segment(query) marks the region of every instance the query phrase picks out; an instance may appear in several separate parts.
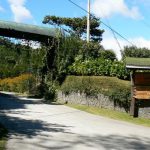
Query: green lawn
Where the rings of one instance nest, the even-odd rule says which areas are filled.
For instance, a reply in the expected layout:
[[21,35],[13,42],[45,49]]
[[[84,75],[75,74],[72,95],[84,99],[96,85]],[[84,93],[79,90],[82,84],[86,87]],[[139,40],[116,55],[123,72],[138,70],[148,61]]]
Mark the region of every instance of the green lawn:
[[94,107],[93,107],[82,105],[67,104],[67,106],[69,106],[80,110],[85,111],[89,113],[92,113],[93,114],[102,116],[110,118],[117,120],[125,121],[128,122],[136,124],[145,126],[150,127],[150,119],[140,118],[134,118],[129,115],[130,114],[125,113],[112,110],[105,109]]
[[0,124],[0,150],[4,150],[5,148],[6,140],[7,140],[6,136],[7,134],[7,130],[4,126]]

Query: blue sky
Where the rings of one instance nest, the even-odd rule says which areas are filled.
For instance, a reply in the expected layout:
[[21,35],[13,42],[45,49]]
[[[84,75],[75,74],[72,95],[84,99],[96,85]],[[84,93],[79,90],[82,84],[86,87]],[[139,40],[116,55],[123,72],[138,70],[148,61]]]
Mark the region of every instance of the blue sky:
[[[101,20],[108,24],[108,21],[112,28],[113,28],[124,36],[130,41],[139,47],[146,47],[150,48],[150,0],[91,0],[91,10],[96,16],[101,17]],[[78,8],[72,4],[67,0],[0,0],[0,20],[14,21],[19,22],[33,24],[43,26],[42,21],[45,15],[52,15],[70,17],[78,17],[86,15],[86,13]],[[103,41],[102,43],[105,48],[110,49],[114,49],[119,58],[120,56],[120,50],[113,36],[112,32],[102,25],[101,28],[106,30],[103,36]],[[73,1],[82,7],[86,9],[87,7],[87,0],[71,0]],[[116,35],[120,44],[122,48],[126,45],[130,44]]]

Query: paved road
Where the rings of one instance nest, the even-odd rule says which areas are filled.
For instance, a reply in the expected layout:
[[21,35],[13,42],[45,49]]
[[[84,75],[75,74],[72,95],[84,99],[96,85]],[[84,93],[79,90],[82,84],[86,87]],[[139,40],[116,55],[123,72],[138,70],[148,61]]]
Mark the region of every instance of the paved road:
[[113,120],[101,117],[84,112],[71,108],[61,105],[52,105],[42,104],[40,100],[20,98],[11,95],[1,94],[0,92],[0,120],[9,130],[9,137],[7,145],[7,150],[150,150],[150,128],[140,126],[118,121]]

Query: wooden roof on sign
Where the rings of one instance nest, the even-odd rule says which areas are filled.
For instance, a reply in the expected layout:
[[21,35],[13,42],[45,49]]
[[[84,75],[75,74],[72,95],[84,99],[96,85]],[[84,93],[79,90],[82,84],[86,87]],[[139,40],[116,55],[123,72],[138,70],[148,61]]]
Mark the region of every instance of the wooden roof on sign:
[[127,57],[126,60],[126,68],[128,69],[132,69],[130,70],[134,69],[133,70],[135,69],[144,70],[150,70],[150,58],[139,58]]

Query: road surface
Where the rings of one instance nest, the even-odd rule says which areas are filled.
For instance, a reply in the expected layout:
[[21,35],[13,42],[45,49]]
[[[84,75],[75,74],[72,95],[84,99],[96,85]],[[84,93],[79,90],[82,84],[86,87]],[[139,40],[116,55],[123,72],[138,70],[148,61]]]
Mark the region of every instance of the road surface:
[[21,98],[11,95],[4,94],[0,93],[0,120],[9,130],[9,135],[7,145],[7,150],[150,150],[150,128],[131,124],[129,123],[118,121],[94,115],[61,105],[53,105],[43,104],[40,100]]

